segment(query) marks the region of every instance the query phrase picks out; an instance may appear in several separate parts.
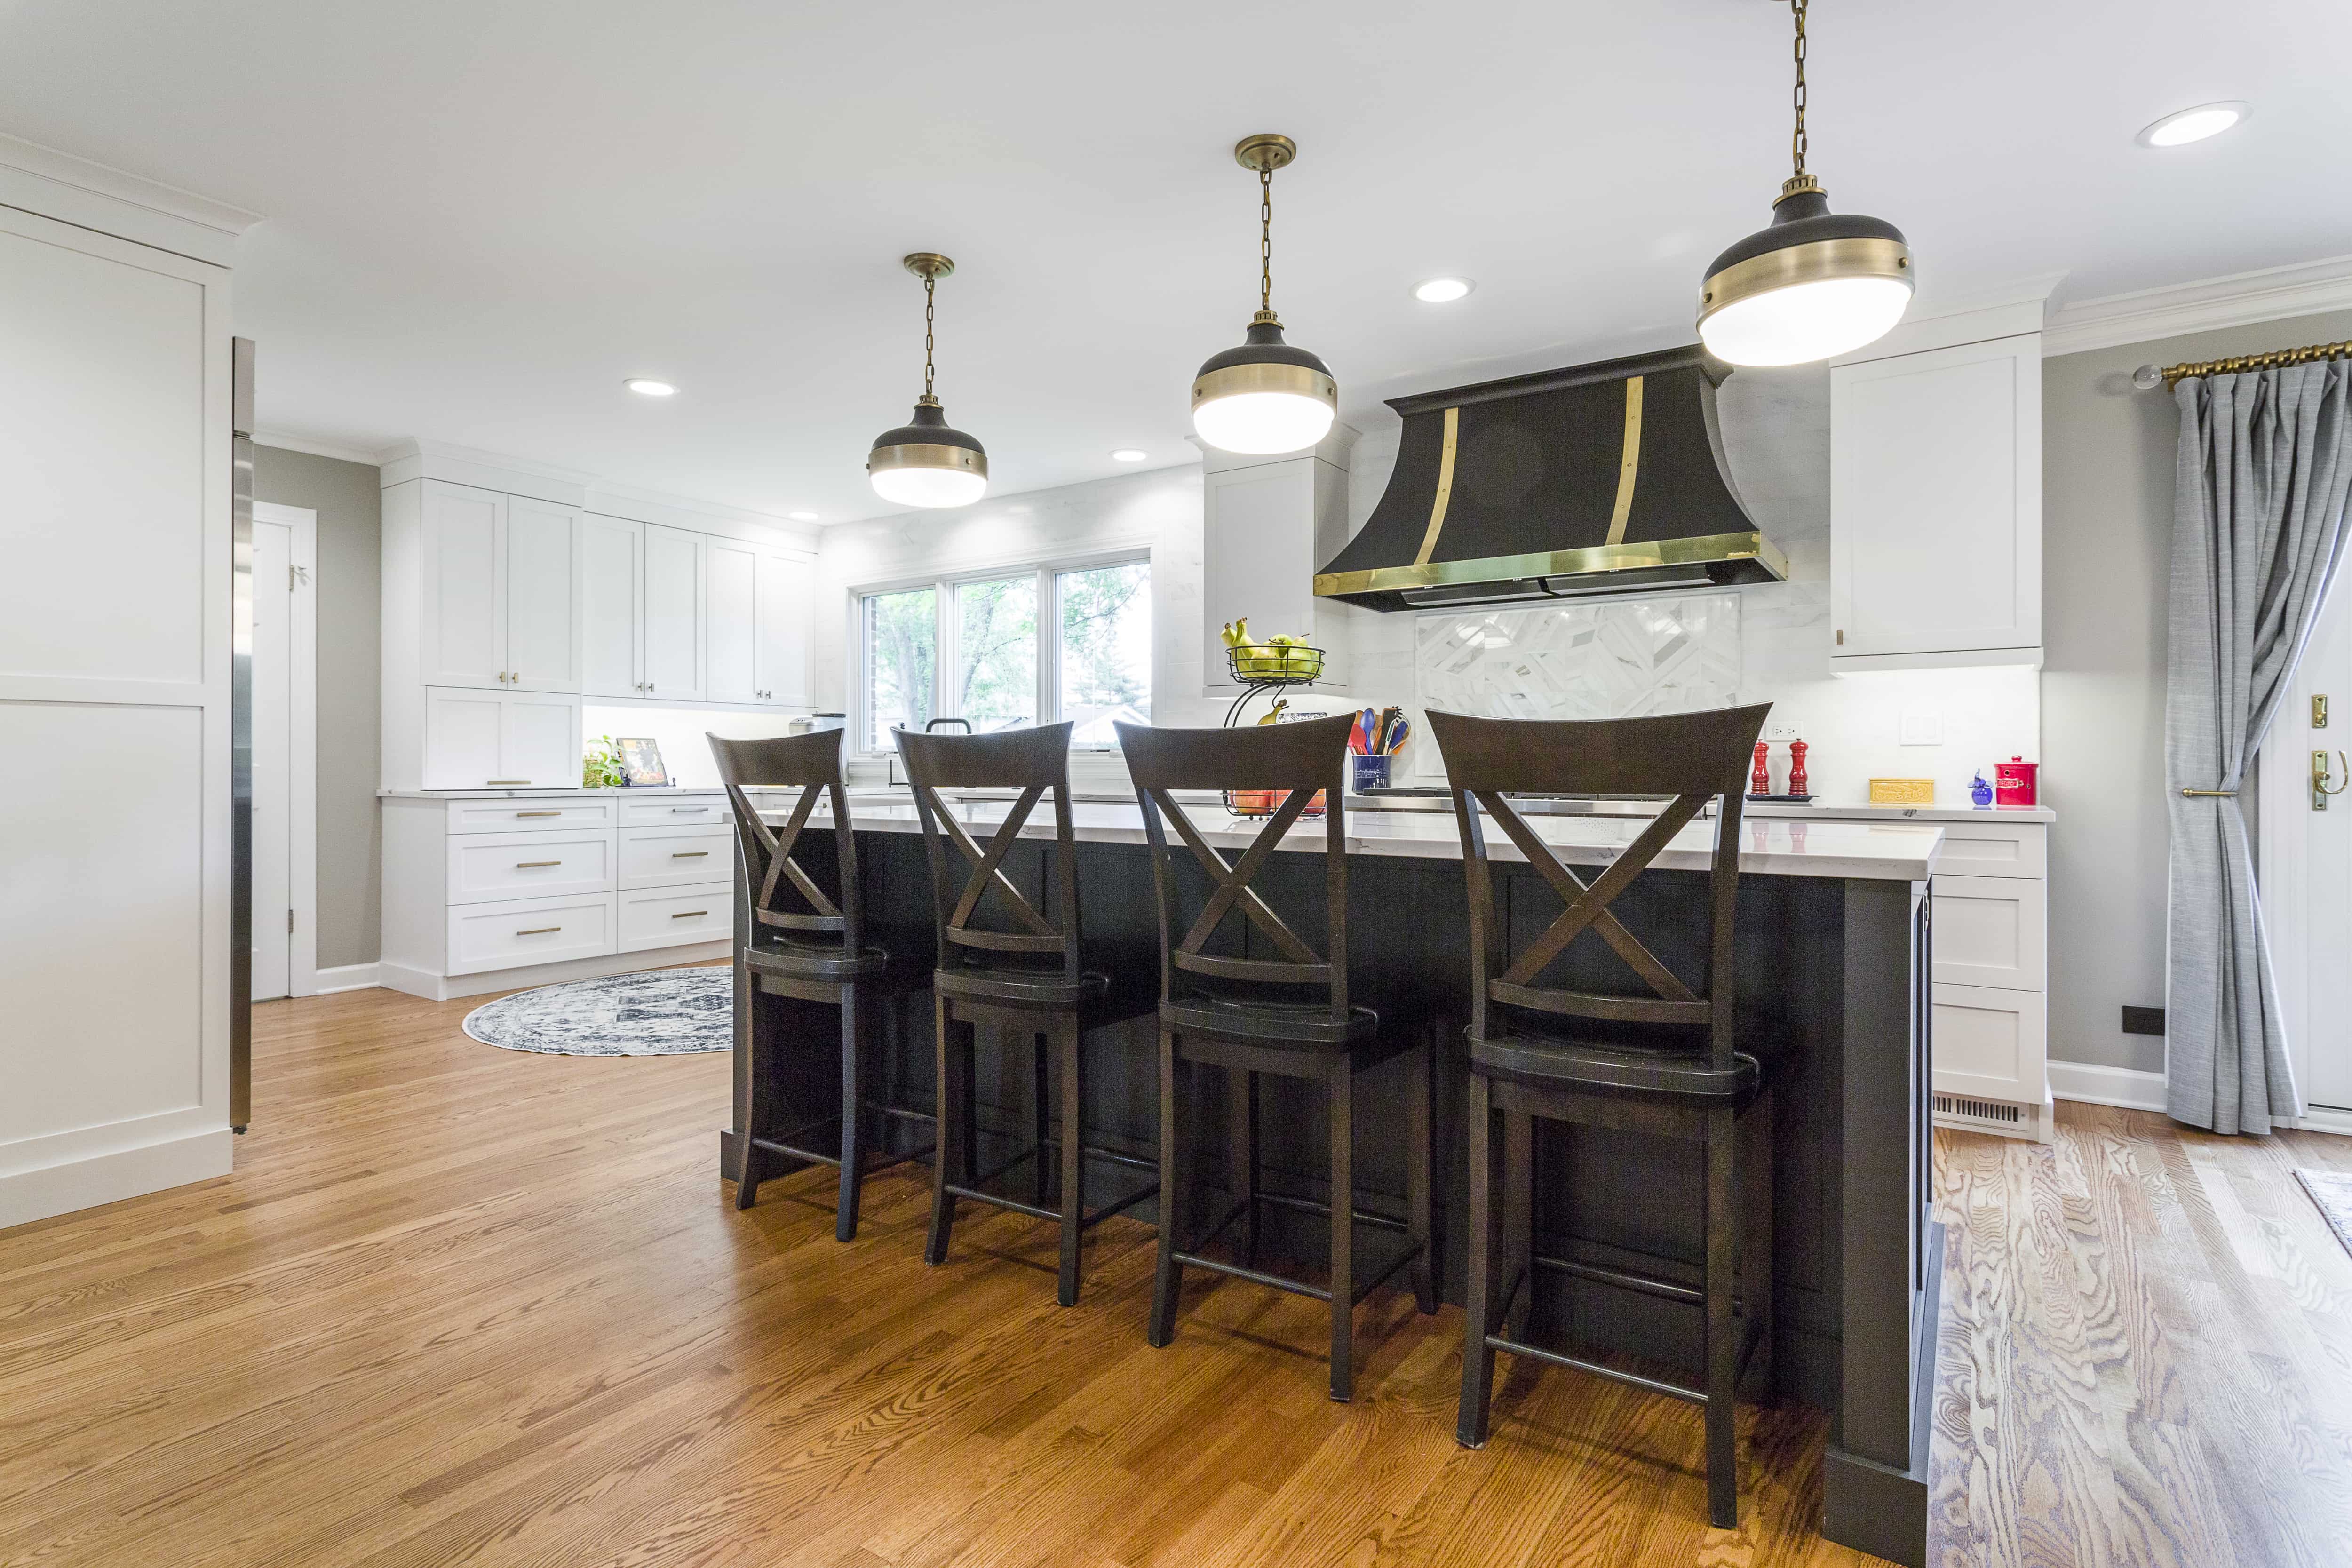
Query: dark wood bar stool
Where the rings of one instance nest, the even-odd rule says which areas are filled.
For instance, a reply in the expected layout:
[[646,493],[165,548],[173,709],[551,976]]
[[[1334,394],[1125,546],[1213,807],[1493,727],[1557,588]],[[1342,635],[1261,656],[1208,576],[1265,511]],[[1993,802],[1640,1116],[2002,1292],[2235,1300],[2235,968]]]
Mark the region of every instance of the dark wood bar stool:
[[[1735,1049],[1734,925],[1743,778],[1769,705],[1599,722],[1499,721],[1430,712],[1454,797],[1467,875],[1475,988],[1469,1029],[1469,1275],[1458,1441],[1475,1448],[1487,1441],[1494,1352],[1505,1351],[1704,1405],[1710,1521],[1720,1529],[1738,1524],[1734,1391],[1751,1354],[1768,1385],[1771,1339],[1771,1098],[1756,1058]],[[1534,1253],[1532,1121],[1538,1117],[1695,1143],[1705,1159],[1702,1285]],[[1702,1308],[1706,1375],[1696,1388],[1654,1379],[1528,1343],[1528,1316],[1538,1267]],[[1703,955],[1700,984],[1686,984],[1609,909],[1714,797],[1721,798],[1702,918],[1680,936]],[[1591,882],[1572,872],[1505,798],[1510,794],[1670,795],[1673,801]],[[1490,816],[1567,908],[1520,944],[1509,919],[1521,903],[1498,904],[1485,830]],[[1494,1226],[1491,1117],[1504,1114],[1501,1236]],[[1597,936],[1622,963],[1579,965],[1570,950],[1584,936]],[[1595,972],[1615,967],[1647,992],[1590,990]],[[1748,1200],[1746,1223],[1734,1211],[1743,1184]]]
[[[739,1145],[736,1206],[745,1210],[756,1202],[760,1152],[840,1166],[835,1236],[845,1243],[856,1233],[863,1175],[929,1152],[926,1148],[871,1161],[866,1136],[869,1122],[884,1117],[930,1120],[868,1099],[864,1090],[863,1036],[877,1008],[888,1026],[896,1018],[895,999],[920,986],[908,966],[866,939],[855,836],[845,787],[844,731],[837,730],[751,741],[708,737],[734,811],[746,888],[751,891],[751,940],[743,952],[738,984],[756,984],[747,1090]],[[761,1135],[763,1057],[785,1046],[772,1021],[763,1019],[761,999],[772,995],[831,1005],[840,1011],[840,1110],[772,1137]],[[793,857],[820,799],[830,801],[839,897],[830,896]],[[762,787],[801,790],[782,830],[771,829],[744,791]],[[838,1121],[837,1152],[808,1146],[806,1136]]]
[[[931,982],[937,1037],[939,1131],[927,1263],[946,1261],[958,1198],[980,1201],[1060,1223],[1058,1300],[1066,1308],[1078,1300],[1082,1233],[1096,1223],[1155,1194],[1156,1183],[1090,1213],[1085,1209],[1085,1164],[1089,1158],[1150,1170],[1151,1162],[1084,1142],[1085,1033],[1149,1010],[1117,1006],[1108,975],[1083,967],[1077,862],[1066,767],[1071,722],[980,735],[894,732],[912,785],[932,878],[939,950]],[[973,1062],[977,1028],[993,1026],[1034,1045],[1030,1146],[986,1173],[975,1173]],[[1033,810],[1048,791],[1053,797],[1055,836],[1041,895],[1035,902],[1022,892],[1003,868]],[[1010,788],[1021,792],[983,847],[966,831],[941,791],[961,788]],[[1032,1164],[1031,1202],[982,1189],[982,1184],[1026,1161]],[[1060,1087],[1060,1133],[1050,1133],[1048,1066]],[[1017,930],[983,923],[990,909]]]
[[[1183,1268],[1200,1267],[1330,1302],[1330,1397],[1345,1403],[1352,1394],[1352,1310],[1370,1291],[1406,1267],[1422,1312],[1437,1310],[1431,1189],[1433,1056],[1429,1030],[1350,1003],[1342,787],[1349,716],[1220,731],[1117,726],[1151,846],[1160,934],[1160,1229],[1149,1340],[1156,1347],[1171,1342]],[[1257,1085],[1262,1073],[1324,1085],[1328,1107],[1329,1205],[1284,1198],[1285,1205],[1331,1215],[1329,1286],[1323,1289],[1255,1267],[1259,1204],[1278,1200],[1260,1188],[1257,1157]],[[1352,1136],[1357,1078],[1400,1057],[1409,1076],[1408,1213],[1402,1223],[1355,1209]],[[1326,800],[1324,953],[1318,954],[1252,885],[1318,791]],[[1193,1068],[1222,1068],[1227,1079],[1229,1205],[1218,1222],[1187,1232],[1193,1202],[1191,1149]],[[1227,862],[1174,797],[1174,790],[1288,792],[1237,862]],[[1353,1238],[1357,1225],[1403,1229],[1405,1247],[1383,1266],[1358,1270]],[[1167,831],[1171,826],[1206,875],[1209,891],[1193,912]],[[1202,1251],[1239,1219],[1244,1225],[1241,1264],[1204,1257]],[[1244,916],[1238,943],[1217,936],[1236,911]]]

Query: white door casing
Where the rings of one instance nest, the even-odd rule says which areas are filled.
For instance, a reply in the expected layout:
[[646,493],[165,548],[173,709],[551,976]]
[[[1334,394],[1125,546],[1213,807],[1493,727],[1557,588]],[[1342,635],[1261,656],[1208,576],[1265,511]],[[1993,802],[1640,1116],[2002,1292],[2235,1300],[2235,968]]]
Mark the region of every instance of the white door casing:
[[[2329,799],[2326,811],[2313,810],[2313,752],[2326,751],[2330,788],[2344,784],[2347,770],[2342,753],[2352,753],[2352,595],[2340,579],[2332,588],[2289,692],[2264,741],[2259,774],[2259,892],[2305,1124],[2352,1132],[2352,967],[2344,958],[2352,949],[2352,790]],[[2327,722],[2315,728],[2313,698],[2327,698]]]
[[[311,510],[256,501],[254,510],[256,550],[255,743],[254,996],[317,994],[316,868],[316,698],[317,513]],[[261,696],[270,657],[263,617],[264,595],[283,587],[285,731],[283,772],[263,763]],[[266,899],[262,892],[264,831],[273,847],[281,842],[266,809],[265,790],[281,791],[277,819],[282,822],[285,871],[282,898]],[[261,944],[282,941],[282,987],[264,992]],[[266,543],[283,546],[285,570],[262,567],[261,552]]]

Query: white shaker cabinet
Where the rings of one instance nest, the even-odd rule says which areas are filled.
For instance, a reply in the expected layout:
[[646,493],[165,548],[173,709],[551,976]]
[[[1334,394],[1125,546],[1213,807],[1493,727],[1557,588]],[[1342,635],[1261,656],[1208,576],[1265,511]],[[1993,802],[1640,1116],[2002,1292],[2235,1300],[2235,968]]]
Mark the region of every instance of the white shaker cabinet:
[[808,703],[807,659],[813,565],[772,549],[759,550],[755,575],[755,700],[771,703],[801,704]]
[[530,498],[507,496],[504,545],[502,552],[506,611],[506,684],[521,690],[577,692],[581,689],[582,627],[578,575],[580,511]]
[[564,694],[434,688],[425,690],[422,788],[474,789],[488,787],[576,788],[582,777],[580,699]]
[[710,541],[701,534],[649,523],[644,527],[644,589],[640,624],[644,695],[669,699],[701,699],[705,694],[703,636],[706,560]]
[[808,565],[789,554],[757,544],[713,537],[707,542],[707,609],[705,695],[714,702],[798,704],[807,702]]
[[1202,679],[1204,689],[1222,696],[1236,690],[1219,631],[1225,623],[1246,617],[1253,638],[1262,640],[1278,633],[1304,636],[1327,653],[1320,688],[1347,688],[1351,606],[1313,595],[1313,575],[1347,542],[1347,468],[1315,451],[1275,458],[1240,458],[1211,450],[1204,488]]
[[[385,495],[386,531],[415,535],[396,542],[401,551],[416,551],[421,589],[412,611],[418,618],[414,629],[387,626],[388,635],[414,636],[425,684],[577,692],[582,684],[580,512],[546,502],[428,479],[394,487]],[[387,616],[396,613],[388,595]],[[396,542],[387,538],[388,558]]]
[[582,523],[583,588],[579,605],[585,646],[583,690],[593,696],[691,700],[703,697],[705,535],[685,530],[589,513]]
[[2042,662],[2042,335],[2030,331],[1835,366],[1831,370],[1832,467],[1831,612],[1832,668],[1844,669]]
[[582,581],[581,615],[583,642],[583,692],[589,696],[626,698],[639,695],[643,679],[639,631],[643,575],[642,538],[646,526],[634,521],[591,514],[583,518],[581,533]]

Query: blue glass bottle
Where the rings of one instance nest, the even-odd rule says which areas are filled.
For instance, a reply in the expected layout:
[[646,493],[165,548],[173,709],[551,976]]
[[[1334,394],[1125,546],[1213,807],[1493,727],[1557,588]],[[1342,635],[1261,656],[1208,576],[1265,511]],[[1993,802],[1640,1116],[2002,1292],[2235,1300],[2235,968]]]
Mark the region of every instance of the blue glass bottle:
[[1980,768],[1972,780],[1970,795],[1975,809],[1990,809],[1995,792],[1983,777]]

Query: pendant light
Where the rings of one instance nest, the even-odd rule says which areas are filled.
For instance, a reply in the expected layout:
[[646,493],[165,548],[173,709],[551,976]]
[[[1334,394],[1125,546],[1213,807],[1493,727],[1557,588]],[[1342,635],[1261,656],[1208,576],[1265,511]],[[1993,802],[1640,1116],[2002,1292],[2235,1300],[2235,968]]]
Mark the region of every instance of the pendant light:
[[1806,0],[1792,0],[1795,62],[1793,174],[1783,184],[1770,225],[1724,250],[1707,269],[1698,311],[1697,331],[1709,352],[1734,365],[1788,365],[1820,361],[1860,348],[1887,333],[1904,315],[1914,291],[1910,256],[1902,231],[1879,218],[1831,213],[1822,186],[1806,169]]
[[987,456],[979,439],[947,425],[941,405],[933,395],[934,301],[936,281],[954,271],[954,262],[941,254],[924,252],[904,256],[901,265],[922,279],[925,294],[925,384],[908,424],[884,432],[874,441],[866,465],[873,489],[886,500],[912,508],[949,508],[967,505],[980,499],[987,488]]
[[1280,321],[1270,306],[1271,179],[1274,172],[1296,159],[1297,144],[1284,135],[1264,133],[1244,138],[1234,149],[1236,163],[1257,173],[1261,183],[1261,307],[1254,316],[1242,346],[1216,353],[1202,364],[1191,390],[1194,429],[1206,444],[1236,454],[1273,454],[1299,450],[1321,441],[1337,416],[1336,384],[1324,362],[1312,353],[1286,344]]

